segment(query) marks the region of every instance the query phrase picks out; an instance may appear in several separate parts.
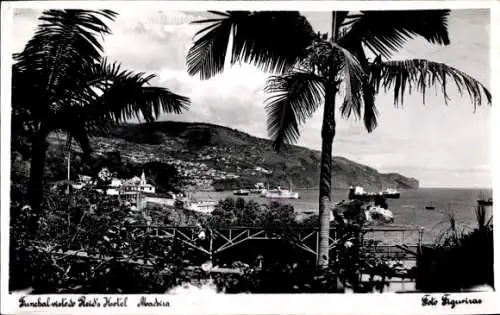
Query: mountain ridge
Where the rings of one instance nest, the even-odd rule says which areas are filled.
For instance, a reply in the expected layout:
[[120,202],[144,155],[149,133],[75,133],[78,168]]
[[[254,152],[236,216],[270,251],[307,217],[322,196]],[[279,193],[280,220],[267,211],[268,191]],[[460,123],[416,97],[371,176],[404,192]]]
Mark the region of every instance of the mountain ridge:
[[[257,182],[269,181],[271,185],[287,186],[291,180],[295,187],[308,188],[318,187],[319,177],[320,151],[294,145],[285,145],[279,154],[272,150],[272,140],[256,137],[230,127],[207,123],[168,121],[150,123],[138,124],[128,123],[92,139],[93,146],[100,154],[114,148],[121,151],[123,156],[135,162],[144,162],[150,160],[166,161],[178,165],[182,175],[187,177],[194,176],[207,188],[219,184],[225,189],[235,189],[252,186]],[[388,187],[395,187],[401,189],[411,189],[420,187],[417,179],[406,177],[396,172],[380,173],[376,169],[336,155],[333,159],[332,186],[336,188],[347,188],[352,185],[360,185],[366,188],[377,189]],[[197,168],[198,172],[191,171]],[[192,164],[182,163],[188,161]]]

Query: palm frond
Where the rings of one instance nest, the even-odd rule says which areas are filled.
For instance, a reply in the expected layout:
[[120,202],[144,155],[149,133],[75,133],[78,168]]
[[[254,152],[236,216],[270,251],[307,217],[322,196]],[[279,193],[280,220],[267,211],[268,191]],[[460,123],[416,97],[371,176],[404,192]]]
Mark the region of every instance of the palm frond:
[[332,33],[332,37],[334,36],[338,36],[335,38],[333,38],[333,41],[337,41],[340,36],[339,36],[342,31],[341,27],[344,23],[344,22],[349,15],[349,11],[333,11],[332,14],[332,26],[336,29],[331,31],[336,32],[337,35],[333,34]]
[[404,11],[362,11],[362,13],[349,21],[348,30],[340,40],[340,44],[348,49],[357,42],[361,42],[377,55],[381,54],[384,58],[390,58],[393,52],[403,47],[407,40],[420,36],[426,40],[433,44],[448,45],[450,42],[447,29],[447,21],[450,10],[406,10]]
[[[22,52],[14,55],[16,74],[29,76],[30,86],[36,90],[39,99],[36,104],[42,112],[48,110],[56,111],[58,109],[50,107],[61,103],[59,97],[76,82],[84,67],[92,64],[99,59],[102,52],[102,46],[98,39],[104,35],[111,32],[104,20],[113,20],[117,13],[107,10],[96,11],[88,10],[49,10],[43,12],[40,18],[41,23],[38,27],[34,35],[28,42]],[[33,108],[33,104],[25,103],[22,98],[16,99],[12,101]],[[16,93],[14,97],[20,96]]]
[[208,23],[209,25],[195,34],[195,40],[187,55],[188,73],[192,75],[200,74],[201,79],[207,79],[223,71],[230,39],[232,36],[231,64],[243,62],[255,65],[265,71],[283,73],[292,68],[305,54],[305,50],[312,42],[315,35],[311,26],[305,17],[294,11],[283,11],[279,12],[265,11],[254,12],[242,11],[229,11],[225,16],[194,22],[198,24]]
[[180,114],[189,109],[190,102],[189,98],[172,92],[166,88],[150,86],[143,87],[143,100],[150,105],[154,113],[152,118],[156,119],[160,114],[162,112],[167,113]]
[[375,102],[375,90],[368,80],[368,76],[364,76],[362,84],[363,106],[364,111],[363,114],[363,119],[364,125],[367,131],[371,132],[377,127],[378,123],[377,119],[378,113]]
[[305,72],[293,72],[288,74],[275,76],[271,77],[267,82],[265,92],[273,94],[266,101],[267,123],[267,127],[269,135],[273,142],[274,149],[278,151],[284,143],[295,143],[298,139],[300,135],[299,126],[313,115],[313,114],[322,103],[324,96],[324,84],[321,78],[311,73]]
[[354,113],[355,117],[359,118],[361,117],[361,113],[363,98],[362,89],[364,72],[357,58],[346,49],[336,43],[332,43],[334,51],[340,54],[339,58],[343,75],[343,82],[345,87],[344,100],[340,108],[342,116],[345,118],[349,118]]
[[[176,94],[165,88],[149,86],[149,81],[155,77],[122,69],[119,63],[104,60],[100,63],[94,65],[81,74],[80,89],[73,90],[65,95],[65,106],[61,107],[57,112],[50,116],[47,122],[53,129],[59,129],[74,137],[85,151],[85,137],[89,135],[95,135],[106,131],[120,123],[131,118],[137,118],[141,115],[147,121],[152,121],[158,117],[161,112],[174,113],[180,113],[189,108],[190,102],[188,98]],[[85,130],[85,136],[81,130]]]
[[212,77],[221,72],[223,69],[232,29],[232,20],[228,17],[227,17],[214,21],[215,19],[195,21],[199,23],[211,23],[210,25],[199,31],[195,35],[197,38],[188,52],[187,59],[188,73],[193,76],[199,74],[201,79],[207,79]]
[[165,88],[149,86],[149,82],[156,76],[142,73],[135,73],[131,71],[122,70],[119,63],[110,63],[104,60],[101,64],[94,66],[92,72],[88,78],[90,84],[87,85],[86,91],[90,96],[89,101],[85,106],[89,108],[89,114],[92,109],[96,109],[95,115],[105,115],[117,122],[126,120],[134,117],[138,118],[140,113],[148,123],[154,120],[159,116],[161,112],[179,114],[188,109],[190,105],[189,98],[176,94]]
[[114,122],[110,122],[104,117],[98,117],[96,116],[92,117],[89,108],[81,107],[68,107],[62,107],[59,112],[51,117],[52,121],[49,121],[50,126],[52,131],[65,133],[67,136],[67,146],[71,144],[73,140],[80,146],[84,154],[88,155],[91,151],[89,136],[100,130],[109,130]]
[[418,92],[422,93],[423,101],[425,104],[426,89],[431,86],[440,86],[446,105],[449,100],[447,90],[450,81],[454,82],[461,95],[466,91],[475,108],[485,102],[491,105],[491,95],[487,88],[477,80],[466,73],[442,63],[419,59],[415,59],[399,61],[392,61],[382,62],[379,57],[376,62],[372,63],[370,73],[374,88],[378,92],[381,86],[386,91],[390,89],[394,89],[394,101],[395,105],[402,104],[405,92],[411,93],[413,88]]
[[74,119],[71,119],[66,121],[66,128],[62,129],[64,131],[68,133],[68,139],[74,139],[81,149],[83,153],[87,156],[92,152],[91,148],[89,136],[88,127],[83,119],[78,120]]

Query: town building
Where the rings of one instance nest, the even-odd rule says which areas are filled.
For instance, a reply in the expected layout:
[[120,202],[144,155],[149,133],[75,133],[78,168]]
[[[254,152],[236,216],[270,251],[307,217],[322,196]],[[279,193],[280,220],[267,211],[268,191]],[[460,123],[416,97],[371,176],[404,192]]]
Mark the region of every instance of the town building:
[[145,175],[143,170],[141,177],[140,178],[136,176],[131,179],[126,181],[121,185],[120,189],[120,193],[135,192],[150,193],[154,194],[156,190],[155,191],[155,186],[152,185],[147,183]]

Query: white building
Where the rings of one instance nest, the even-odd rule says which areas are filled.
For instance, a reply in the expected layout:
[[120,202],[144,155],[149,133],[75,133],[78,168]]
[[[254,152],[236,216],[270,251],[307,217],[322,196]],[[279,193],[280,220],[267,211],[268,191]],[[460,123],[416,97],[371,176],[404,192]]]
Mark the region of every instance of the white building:
[[120,190],[123,192],[138,192],[151,193],[155,193],[155,187],[152,185],[147,183],[145,175],[143,170],[141,177],[142,178],[135,177],[127,181],[121,185]]

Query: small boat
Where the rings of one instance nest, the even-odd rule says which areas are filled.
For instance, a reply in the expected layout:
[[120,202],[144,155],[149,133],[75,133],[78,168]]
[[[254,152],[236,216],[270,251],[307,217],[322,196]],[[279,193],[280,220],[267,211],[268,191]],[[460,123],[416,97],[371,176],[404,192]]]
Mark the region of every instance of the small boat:
[[250,194],[250,190],[240,189],[238,190],[233,191],[233,195],[242,196],[246,196]]
[[435,206],[431,205],[428,205],[424,207],[426,208],[424,209],[429,210],[435,210]]
[[413,209],[417,207],[414,205],[403,205],[400,207],[405,208],[410,208]]

